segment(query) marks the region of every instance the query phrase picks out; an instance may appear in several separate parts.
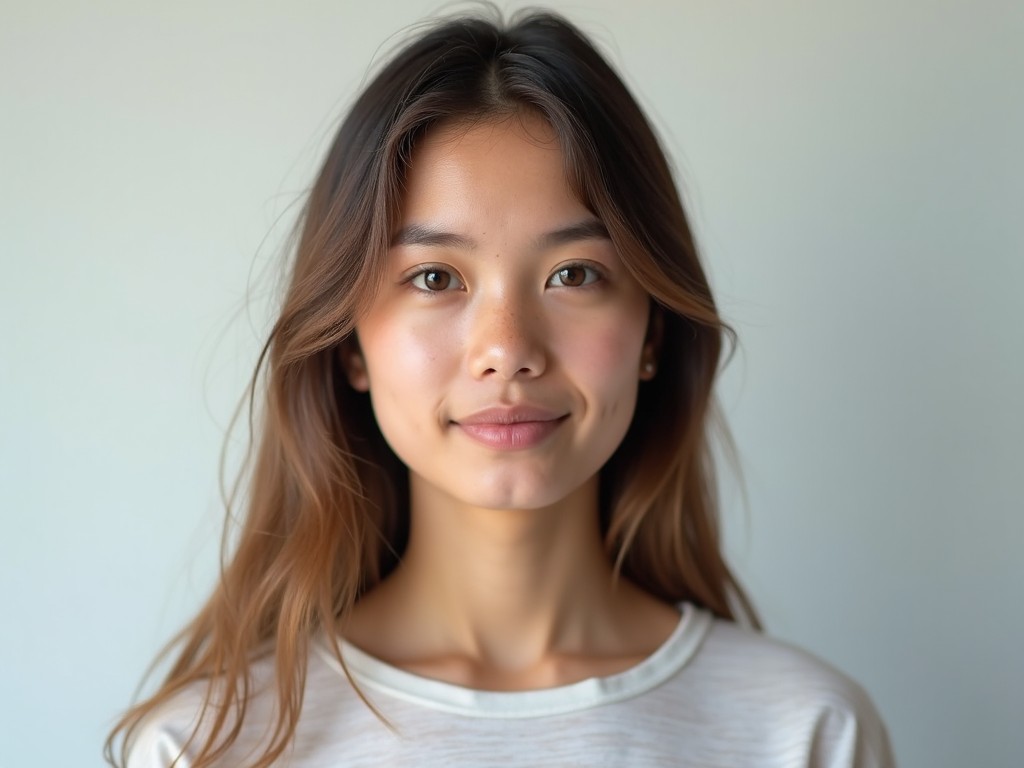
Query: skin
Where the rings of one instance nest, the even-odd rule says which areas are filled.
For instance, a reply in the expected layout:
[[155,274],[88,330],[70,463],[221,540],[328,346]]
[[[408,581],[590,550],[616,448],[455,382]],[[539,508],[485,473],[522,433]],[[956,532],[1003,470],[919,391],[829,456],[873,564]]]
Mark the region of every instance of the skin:
[[526,113],[498,121],[438,126],[417,145],[410,167],[399,225],[388,256],[387,275],[369,312],[357,325],[358,348],[345,360],[351,386],[369,393],[381,432],[410,471],[411,531],[403,561],[388,579],[359,601],[343,631],[349,641],[387,662],[425,676],[482,689],[513,690],[555,686],[625,670],[653,652],[675,628],[679,614],[624,580],[615,581],[601,541],[598,519],[598,472],[623,439],[634,411],[640,379],[651,377],[654,341],[649,331],[650,299],[625,268],[596,218],[572,193],[563,174],[563,154],[548,124]]

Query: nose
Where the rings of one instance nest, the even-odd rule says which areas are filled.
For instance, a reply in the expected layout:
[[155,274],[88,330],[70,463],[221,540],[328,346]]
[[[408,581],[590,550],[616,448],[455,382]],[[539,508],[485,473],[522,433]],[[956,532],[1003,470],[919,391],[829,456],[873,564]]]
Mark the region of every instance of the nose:
[[476,378],[495,377],[508,381],[519,378],[534,378],[541,375],[546,368],[547,358],[544,342],[542,314],[539,307],[532,306],[530,302],[508,296],[480,300],[478,308],[471,319],[470,342],[467,351],[467,361],[470,372]]

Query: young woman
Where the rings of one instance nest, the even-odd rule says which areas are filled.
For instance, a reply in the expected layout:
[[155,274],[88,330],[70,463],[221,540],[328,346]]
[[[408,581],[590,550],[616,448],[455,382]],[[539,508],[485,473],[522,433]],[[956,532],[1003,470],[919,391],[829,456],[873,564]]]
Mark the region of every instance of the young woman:
[[592,766],[891,766],[884,726],[861,689],[818,660],[736,624],[757,619],[720,553],[709,442],[714,382],[727,329],[716,310],[666,159],[640,109],[614,72],[581,34],[557,15],[534,14],[503,25],[471,17],[439,24],[406,45],[369,84],[341,126],[305,208],[290,285],[257,371],[265,374],[259,448],[252,470],[248,511],[213,596],[179,638],[177,659],[156,695],[127,712],[107,746],[124,736],[128,766],[588,765]]

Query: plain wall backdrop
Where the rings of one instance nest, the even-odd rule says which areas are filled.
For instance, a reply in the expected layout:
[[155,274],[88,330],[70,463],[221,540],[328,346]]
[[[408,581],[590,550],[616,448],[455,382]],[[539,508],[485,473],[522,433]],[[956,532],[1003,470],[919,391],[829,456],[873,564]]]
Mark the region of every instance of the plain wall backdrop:
[[[722,310],[738,331],[742,346],[723,376],[721,395],[743,459],[747,506],[730,475],[723,475],[728,549],[773,634],[802,644],[862,682],[886,718],[901,766],[1024,766],[1024,565],[1024,518],[1018,488],[1024,472],[1024,335],[1022,331],[1024,175],[1024,3],[987,1],[626,2],[594,0],[554,5],[592,34],[633,85],[671,152]],[[283,238],[334,126],[382,43],[409,24],[437,11],[440,2],[4,2],[0,17],[0,766],[101,766],[100,743],[159,646],[194,612],[215,577],[220,508],[216,469],[224,431],[264,334]]]

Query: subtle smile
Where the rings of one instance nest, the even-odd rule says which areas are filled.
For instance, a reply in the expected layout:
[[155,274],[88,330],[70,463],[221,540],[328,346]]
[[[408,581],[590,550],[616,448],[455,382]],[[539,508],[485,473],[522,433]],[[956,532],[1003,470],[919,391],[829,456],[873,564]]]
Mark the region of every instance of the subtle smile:
[[568,416],[540,408],[519,406],[511,408],[489,408],[452,422],[457,427],[469,438],[487,447],[497,450],[519,450],[532,448],[542,443],[561,426]]

